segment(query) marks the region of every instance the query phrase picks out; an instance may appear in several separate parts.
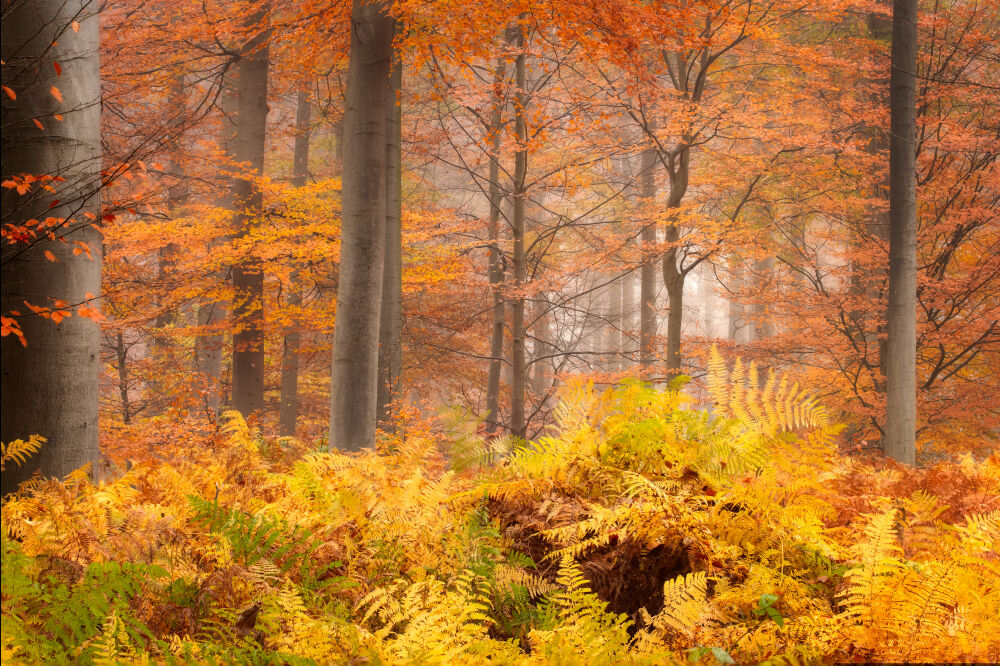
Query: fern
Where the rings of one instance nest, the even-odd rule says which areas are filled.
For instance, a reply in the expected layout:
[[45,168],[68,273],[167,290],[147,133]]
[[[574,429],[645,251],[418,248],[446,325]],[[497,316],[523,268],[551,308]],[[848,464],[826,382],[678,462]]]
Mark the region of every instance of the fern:
[[19,465],[23,464],[30,456],[38,452],[47,439],[39,435],[31,435],[28,440],[16,439],[9,443],[0,443],[0,471],[4,470],[9,462],[13,462]]

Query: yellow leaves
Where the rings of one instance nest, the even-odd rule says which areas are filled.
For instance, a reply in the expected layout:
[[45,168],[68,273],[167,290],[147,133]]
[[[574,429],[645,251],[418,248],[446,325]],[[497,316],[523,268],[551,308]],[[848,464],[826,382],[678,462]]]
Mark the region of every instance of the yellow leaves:
[[28,440],[16,439],[9,443],[4,443],[0,444],[0,471],[6,468],[7,463],[12,462],[18,465],[22,464],[32,455],[41,449],[42,445],[47,441],[46,438],[39,435],[31,435]]
[[653,626],[660,631],[668,629],[691,639],[700,625],[710,620],[713,614],[707,603],[708,593],[708,578],[706,572],[697,572],[665,581],[663,590],[664,600],[662,609],[653,619]]

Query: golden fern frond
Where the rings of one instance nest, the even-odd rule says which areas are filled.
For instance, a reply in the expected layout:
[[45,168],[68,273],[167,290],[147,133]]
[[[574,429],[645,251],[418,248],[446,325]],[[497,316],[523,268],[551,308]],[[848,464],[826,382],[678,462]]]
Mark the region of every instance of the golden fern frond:
[[501,591],[512,591],[515,585],[525,588],[530,596],[535,598],[540,597],[555,589],[553,584],[547,581],[542,577],[506,563],[502,563],[496,566],[494,573],[497,588]]
[[7,463],[13,461],[19,466],[25,462],[30,456],[36,453],[47,440],[46,438],[39,435],[31,435],[28,440],[17,439],[7,443],[0,443],[0,471],[4,470]]
[[730,385],[728,371],[724,360],[718,350],[717,346],[713,344],[709,354],[708,365],[707,386],[714,405],[717,410],[722,409],[729,403]]
[[710,617],[711,611],[708,601],[708,578],[706,572],[695,572],[668,580],[664,585],[664,601],[662,609],[653,619],[653,627],[661,631],[668,629],[688,637],[692,637],[697,627],[702,624]]
[[966,524],[958,528],[962,542],[967,550],[982,551],[1000,551],[1000,509],[988,513],[967,515]]

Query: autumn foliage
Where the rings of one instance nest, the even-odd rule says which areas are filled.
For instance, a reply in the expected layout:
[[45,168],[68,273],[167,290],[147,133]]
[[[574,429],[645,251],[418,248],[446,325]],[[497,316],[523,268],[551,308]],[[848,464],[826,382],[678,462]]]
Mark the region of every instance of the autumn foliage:
[[[887,423],[892,3],[875,0],[572,0],[335,2],[331,0],[58,0],[81,11],[49,21],[39,55],[26,64],[5,26],[2,99],[7,156],[45,157],[69,127],[89,127],[91,157],[75,162],[73,148],[50,174],[2,170],[2,202],[4,394],[18,397],[21,420],[0,451],[10,491],[2,499],[2,658],[4,663],[777,664],[852,662],[1000,662],[1000,142],[998,122],[1000,3],[971,0],[920,0],[917,26],[915,466],[884,458]],[[361,396],[337,388],[335,332],[357,313],[398,326],[380,346],[375,441],[332,435],[331,413]],[[363,13],[381,25],[388,81],[350,81]],[[383,304],[337,305],[349,280],[376,294],[381,269]],[[362,212],[387,231],[358,242]],[[26,3],[4,0],[0,18],[12,22]],[[363,95],[378,89],[382,106],[362,109]],[[60,427],[20,431],[55,414]],[[92,54],[72,51],[84,33],[92,37]],[[358,136],[378,149],[358,160]]]
[[[381,440],[378,450],[353,457],[263,437],[235,414],[226,416],[225,436],[170,459],[139,462],[111,483],[93,484],[84,474],[34,483],[3,505],[4,661],[326,663],[594,663],[881,661],[991,661],[1000,656],[997,545],[1000,541],[1000,460],[946,462],[918,473],[840,456],[832,444],[837,428],[819,403],[784,379],[748,380],[715,358],[710,384],[713,410],[698,408],[684,392],[653,389],[635,382],[607,392],[579,382],[564,391],[551,433],[534,442],[486,441],[456,423],[447,442],[419,432]],[[4,465],[18,463],[17,446],[4,451]]]

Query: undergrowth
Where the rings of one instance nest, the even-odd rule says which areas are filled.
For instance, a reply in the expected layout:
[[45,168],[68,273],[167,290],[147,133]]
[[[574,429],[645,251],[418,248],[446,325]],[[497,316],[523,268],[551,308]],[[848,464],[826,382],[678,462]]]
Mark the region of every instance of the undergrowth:
[[[716,356],[710,369],[711,406],[699,409],[681,392],[631,384],[603,392],[583,383],[565,389],[552,431],[533,442],[482,440],[469,431],[457,438],[454,455],[444,455],[429,434],[384,440],[377,450],[349,456],[263,439],[236,414],[228,414],[225,443],[192,448],[172,461],[142,460],[115,480],[94,485],[83,470],[63,480],[33,480],[2,504],[2,657],[4,663],[439,663],[803,663],[833,661],[1000,661],[1000,459],[966,460],[917,471],[842,457],[833,444],[838,429],[815,399],[780,377],[759,382],[754,368],[728,370]],[[33,447],[4,447],[4,464],[22,462]]]

